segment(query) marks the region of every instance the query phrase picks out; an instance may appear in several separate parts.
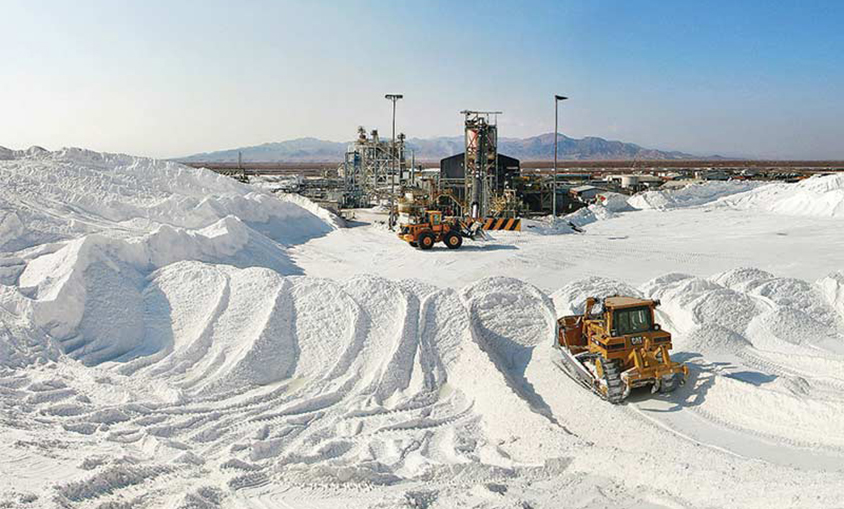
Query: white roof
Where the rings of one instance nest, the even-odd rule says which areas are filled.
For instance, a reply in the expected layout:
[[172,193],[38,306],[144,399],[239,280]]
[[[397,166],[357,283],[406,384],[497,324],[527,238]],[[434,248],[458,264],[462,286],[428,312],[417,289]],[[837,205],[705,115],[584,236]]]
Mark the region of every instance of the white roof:
[[583,185],[575,187],[574,187],[569,190],[577,193],[592,190],[598,190],[598,188],[594,186],[588,185]]

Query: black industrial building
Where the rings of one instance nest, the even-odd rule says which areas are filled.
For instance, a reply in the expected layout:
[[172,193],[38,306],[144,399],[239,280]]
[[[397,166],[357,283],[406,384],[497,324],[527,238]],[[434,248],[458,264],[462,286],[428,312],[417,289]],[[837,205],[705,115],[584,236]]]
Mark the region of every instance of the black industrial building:
[[[499,155],[496,175],[497,191],[501,191],[506,187],[512,187],[513,178],[520,176],[520,160],[500,154]],[[465,157],[465,153],[461,153],[440,160],[440,178],[449,180],[454,179],[464,179],[465,175],[464,161]]]

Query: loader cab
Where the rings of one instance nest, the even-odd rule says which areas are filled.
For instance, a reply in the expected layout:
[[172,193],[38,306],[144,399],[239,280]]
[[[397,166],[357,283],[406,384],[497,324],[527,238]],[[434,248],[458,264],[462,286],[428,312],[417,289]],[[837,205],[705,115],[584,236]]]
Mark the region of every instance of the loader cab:
[[431,210],[433,211],[428,211],[429,222],[432,227],[439,226],[442,222],[442,215],[441,211]]

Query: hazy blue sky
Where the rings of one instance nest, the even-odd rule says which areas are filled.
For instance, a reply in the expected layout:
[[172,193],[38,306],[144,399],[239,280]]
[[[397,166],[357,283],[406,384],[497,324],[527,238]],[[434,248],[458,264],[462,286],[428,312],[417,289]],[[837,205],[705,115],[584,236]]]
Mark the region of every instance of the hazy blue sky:
[[20,149],[36,143],[52,149],[67,146],[167,157],[307,136],[336,140],[350,140],[359,124],[389,132],[390,104],[382,96],[390,91],[406,94],[398,109],[398,127],[412,137],[461,134],[461,109],[499,109],[501,136],[522,137],[553,131],[553,93],[571,96],[561,107],[560,131],[576,137],[592,135],[635,142],[649,147],[756,157],[844,158],[844,1],[599,1],[336,1],[72,1],[0,0],[0,145]]

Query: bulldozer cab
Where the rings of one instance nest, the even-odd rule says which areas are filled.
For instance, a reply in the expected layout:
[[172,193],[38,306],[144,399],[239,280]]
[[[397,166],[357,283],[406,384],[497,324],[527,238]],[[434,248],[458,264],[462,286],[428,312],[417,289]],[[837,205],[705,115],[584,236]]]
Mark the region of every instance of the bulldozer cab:
[[614,310],[611,314],[610,322],[609,326],[613,337],[646,332],[652,330],[653,326],[652,309],[646,306],[637,307]]
[[612,337],[643,333],[654,330],[660,330],[654,324],[654,307],[658,305],[658,301],[647,300],[628,297],[608,297],[604,303],[604,315],[607,322],[607,327]]

